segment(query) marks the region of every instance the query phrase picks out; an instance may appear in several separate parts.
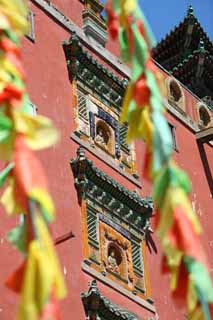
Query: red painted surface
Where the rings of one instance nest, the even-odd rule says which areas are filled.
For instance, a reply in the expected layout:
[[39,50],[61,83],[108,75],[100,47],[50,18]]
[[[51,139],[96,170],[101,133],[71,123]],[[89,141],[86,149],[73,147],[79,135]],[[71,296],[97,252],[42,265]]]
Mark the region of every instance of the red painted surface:
[[[38,106],[38,113],[46,115],[52,119],[61,132],[61,139],[57,146],[46,151],[40,152],[40,157],[45,168],[49,181],[51,192],[55,201],[57,214],[57,221],[52,227],[52,233],[54,238],[60,237],[71,231],[74,233],[75,237],[57,246],[69,293],[67,297],[61,304],[62,320],[75,319],[84,320],[85,316],[80,296],[81,293],[88,290],[88,282],[92,279],[81,270],[81,264],[83,260],[82,226],[73,178],[69,163],[70,159],[75,157],[77,146],[70,138],[74,125],[74,115],[72,107],[72,94],[71,85],[68,78],[66,63],[62,47],[62,41],[69,39],[69,33],[50,18],[38,7],[31,5],[35,16],[35,24],[36,40],[35,45],[25,38],[23,42],[23,60],[27,74],[28,88],[32,102]],[[194,134],[176,118],[168,114],[169,121],[176,126],[177,138],[179,152],[174,154],[176,160],[183,169],[187,171],[192,181],[193,191],[191,196],[193,204],[202,221],[204,231],[203,242],[208,255],[211,272],[213,256],[212,219],[211,214],[212,198]],[[7,218],[1,209],[0,239],[1,259],[0,288],[0,320],[14,319],[17,297],[3,286],[4,280],[18,265],[21,260],[20,255],[5,241],[6,233],[18,220],[11,218]],[[160,249],[156,239],[158,250],[158,255],[147,253],[148,269],[151,279],[152,294],[160,319],[164,320],[169,319],[178,320],[183,319],[183,311],[174,306],[169,296],[168,283],[168,278],[161,275],[160,270]],[[135,303],[103,284],[98,283],[101,293],[113,302],[137,314],[140,319],[148,319],[151,314]],[[54,5],[81,27],[81,10],[83,6],[80,1],[54,0]],[[131,190],[137,189],[134,185],[108,166],[87,152],[88,157],[94,161],[97,167]],[[186,98],[187,114],[196,120],[195,106],[196,99],[185,90]],[[143,142],[136,142],[138,172],[141,174],[143,161],[144,147]],[[150,196],[151,188],[148,182],[142,179],[142,196]],[[206,153],[210,168],[213,168],[213,155],[211,147],[205,146]],[[118,53],[118,45],[111,42],[106,45],[114,53]]]

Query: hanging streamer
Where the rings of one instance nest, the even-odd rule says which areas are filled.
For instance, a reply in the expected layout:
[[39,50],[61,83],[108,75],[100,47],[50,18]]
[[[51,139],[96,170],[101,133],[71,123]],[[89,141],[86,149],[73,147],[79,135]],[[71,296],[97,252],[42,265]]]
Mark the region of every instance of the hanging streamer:
[[139,7],[137,0],[108,0],[106,7],[109,31],[113,39],[119,38],[121,54],[123,61],[130,64],[132,73],[123,103],[121,122],[128,122],[128,141],[138,138],[144,140],[146,144],[146,156],[144,168],[144,176],[152,180],[154,192],[153,197],[157,213],[157,233],[161,242],[163,255],[162,262],[162,272],[170,272],[170,286],[174,300],[180,305],[187,305],[189,320],[211,320],[209,308],[213,301],[213,289],[204,252],[200,240],[201,228],[197,216],[192,210],[189,195],[191,187],[187,176],[172,160],[173,147],[171,133],[164,115],[162,84],[162,75],[152,61],[150,50],[156,43],[146,20]]
[[5,161],[5,168],[0,174],[0,187],[7,184],[0,201],[9,215],[20,215],[20,224],[8,234],[8,239],[23,255],[23,263],[7,280],[5,285],[20,295],[20,304],[17,319],[22,320],[59,320],[57,301],[64,298],[66,294],[66,290],[63,278],[55,252],[53,242],[48,231],[48,223],[54,220],[54,206],[48,188],[48,183],[42,166],[34,151],[42,149],[53,145],[58,140],[58,134],[51,121],[43,116],[29,116],[29,100],[26,92],[24,71],[20,59],[20,37],[27,33],[28,27],[27,18],[28,12],[23,0],[0,0],[0,90],[0,159]]

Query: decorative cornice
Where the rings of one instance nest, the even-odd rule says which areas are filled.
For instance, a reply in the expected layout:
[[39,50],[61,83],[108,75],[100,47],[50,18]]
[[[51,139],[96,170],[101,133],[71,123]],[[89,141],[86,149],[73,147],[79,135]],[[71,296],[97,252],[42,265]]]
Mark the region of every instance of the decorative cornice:
[[74,79],[78,79],[94,90],[98,94],[111,104],[120,109],[123,96],[128,83],[127,79],[121,80],[110,71],[97,61],[83,46],[79,38],[75,32],[73,32],[69,41],[63,43],[63,46],[67,62],[69,76],[71,83]]
[[81,204],[82,199],[89,198],[95,201],[117,216],[121,217],[126,223],[141,232],[143,232],[148,220],[152,215],[153,209],[153,204],[151,198],[142,198],[135,192],[131,192],[102,171],[95,167],[92,161],[86,158],[83,147],[79,147],[77,151],[77,158],[72,160],[70,164],[72,169],[75,181],[75,186],[77,191],[79,203]]
[[87,317],[88,317],[88,320],[96,319],[97,320],[103,317],[100,317],[103,316],[107,319],[120,320],[139,320],[139,318],[134,314],[128,311],[113,303],[105,297],[101,295],[99,290],[97,286],[96,280],[93,280],[90,285],[88,292],[84,293],[81,294],[81,298],[83,303],[85,312]]

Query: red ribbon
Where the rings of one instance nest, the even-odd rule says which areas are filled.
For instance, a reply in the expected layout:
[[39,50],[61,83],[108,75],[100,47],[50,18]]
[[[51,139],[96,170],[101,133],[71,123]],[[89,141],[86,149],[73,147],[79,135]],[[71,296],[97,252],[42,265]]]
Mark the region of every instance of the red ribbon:
[[168,235],[171,243],[174,247],[181,251],[185,253],[185,255],[191,257],[205,265],[206,265],[206,260],[204,256],[203,251],[198,234],[195,233],[194,227],[184,211],[185,210],[181,207],[177,207],[174,211],[172,228],[170,230]]
[[108,26],[109,32],[112,38],[115,39],[117,38],[118,34],[119,27],[120,23],[119,22],[119,18],[115,13],[112,8],[112,4],[108,2],[106,6],[106,10],[108,18]]
[[151,93],[149,88],[146,82],[144,75],[142,75],[136,83],[133,90],[133,97],[136,102],[138,107],[144,107],[144,106],[149,104],[150,98]]
[[21,292],[24,275],[26,266],[26,261],[24,261],[18,269],[9,276],[5,283],[6,287],[18,294]]
[[28,147],[26,144],[25,139],[23,135],[17,135],[14,148],[14,158],[15,166],[13,170],[14,174],[15,182],[15,196],[16,200],[23,210],[28,211],[28,195],[31,190],[36,187],[46,190],[48,189],[47,185],[47,181],[44,172],[43,168],[40,162],[34,154]]

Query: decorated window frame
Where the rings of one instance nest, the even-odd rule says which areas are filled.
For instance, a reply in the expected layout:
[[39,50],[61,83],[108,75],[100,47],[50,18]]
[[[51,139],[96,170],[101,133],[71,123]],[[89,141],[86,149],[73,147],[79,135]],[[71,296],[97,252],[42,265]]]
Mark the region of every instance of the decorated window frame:
[[146,238],[148,233],[150,233],[149,218],[152,214],[152,202],[150,198],[142,198],[135,192],[131,192],[119,184],[110,177],[94,166],[92,162],[86,157],[83,149],[81,146],[77,152],[77,158],[71,161],[71,166],[74,176],[79,203],[81,207],[81,214],[83,230],[84,262],[89,268],[90,272],[96,272],[96,276],[108,283],[110,281],[111,285],[123,288],[131,294],[145,300],[152,301],[150,298],[151,293],[149,282],[149,275],[146,266]]
[[[73,104],[75,119],[75,128],[71,138],[76,141],[83,144],[88,150],[122,173],[129,175],[134,179],[136,184],[139,184],[139,177],[136,168],[136,156],[134,143],[128,146],[126,139],[128,128],[126,124],[120,124],[119,119],[122,101],[128,81],[125,79],[120,79],[98,62],[93,57],[82,45],[78,37],[73,33],[69,42],[64,43],[64,50],[68,66],[69,77],[72,84]],[[103,134],[97,139],[97,130],[96,126],[100,119],[103,123]],[[110,139],[103,139],[104,136],[108,136]]]

